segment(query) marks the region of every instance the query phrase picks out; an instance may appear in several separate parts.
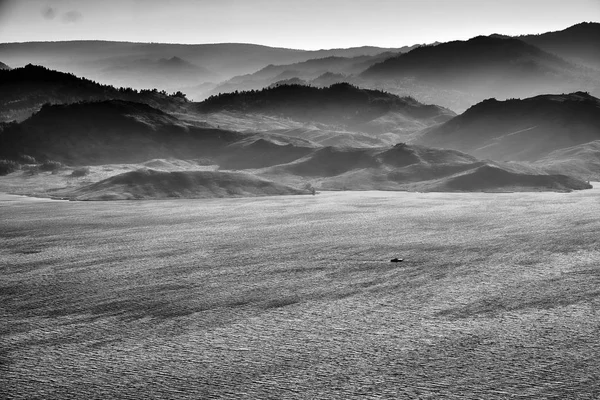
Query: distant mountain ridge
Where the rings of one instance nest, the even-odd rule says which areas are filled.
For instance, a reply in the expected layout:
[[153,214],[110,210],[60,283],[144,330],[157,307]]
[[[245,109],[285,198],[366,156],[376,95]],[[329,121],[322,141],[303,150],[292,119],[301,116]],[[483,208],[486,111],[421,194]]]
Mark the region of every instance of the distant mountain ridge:
[[600,69],[600,23],[594,22],[584,22],[560,31],[546,33],[538,35],[528,35],[518,36],[517,38],[540,48],[546,51],[579,63]]
[[465,41],[457,41],[440,44],[434,47],[424,46],[374,65],[369,68],[360,75],[366,87],[373,86],[385,87],[387,91],[397,92],[402,90],[415,93],[415,97],[448,107],[455,110],[459,110],[490,97],[502,98],[529,97],[546,93],[563,93],[586,90],[595,95],[600,95],[600,76],[591,69],[585,68],[517,39],[495,36],[489,37],[478,37]]
[[186,85],[192,82],[217,81],[221,79],[220,75],[203,67],[194,64],[177,56],[173,56],[169,58],[151,59],[146,58],[134,60],[125,65],[104,68],[100,77],[103,81],[105,77],[115,86],[125,86],[139,88],[153,88],[157,87],[174,88],[178,88]]
[[137,89],[152,89],[176,90],[180,87],[198,85],[211,78],[199,74],[197,78],[187,77],[185,84],[181,81],[173,83],[167,78],[154,77],[153,85],[147,86],[148,81],[143,81],[144,86],[137,87],[122,81],[119,76],[110,74],[111,68],[137,70],[141,75],[144,69],[139,69],[135,62],[140,59],[156,60],[177,57],[219,75],[218,80],[225,80],[234,76],[252,73],[270,64],[292,64],[315,58],[321,58],[333,56],[344,57],[370,56],[389,51],[396,52],[405,51],[410,47],[392,48],[382,48],[366,46],[346,49],[316,50],[311,51],[279,48],[250,44],[233,43],[188,45],[184,44],[115,42],[108,41],[64,41],[52,42],[0,43],[0,59],[13,66],[23,66],[27,64],[38,64],[53,69],[87,77],[105,84],[130,86]]
[[[251,74],[236,76],[221,83],[208,92],[198,93],[195,97],[206,97],[220,93],[238,90],[259,90],[269,86],[279,81],[293,79],[300,79],[317,86],[326,86],[342,81],[338,80],[326,80],[332,76],[345,76],[345,81],[349,80],[351,75],[356,75],[372,65],[399,54],[400,53],[389,51],[373,55],[364,55],[352,57],[331,56],[322,58],[316,58],[297,63],[278,65],[269,65]],[[411,46],[402,49],[402,52],[409,51],[418,46]]]

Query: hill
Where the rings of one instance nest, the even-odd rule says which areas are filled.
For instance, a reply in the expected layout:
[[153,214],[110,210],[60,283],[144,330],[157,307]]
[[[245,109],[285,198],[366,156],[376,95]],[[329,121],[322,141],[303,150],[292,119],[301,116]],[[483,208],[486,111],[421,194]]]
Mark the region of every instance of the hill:
[[290,163],[267,168],[257,171],[259,175],[278,181],[293,185],[299,185],[303,182],[309,182],[317,188],[328,190],[398,190],[421,191],[558,191],[586,189],[592,187],[581,180],[558,174],[548,174],[539,169],[525,165],[487,162],[481,161],[467,154],[452,150],[445,150],[400,144],[390,148],[375,148],[367,149],[328,147],[319,149],[302,158]]
[[171,115],[148,105],[120,100],[110,100],[98,102],[63,105],[47,105],[30,118],[19,124],[8,124],[0,134],[0,157],[13,159],[21,154],[27,154],[39,160],[50,159],[73,165],[94,165],[112,163],[133,163],[146,161],[150,159],[171,157],[191,159],[208,155],[243,136],[234,132],[200,127],[188,124]]
[[439,126],[427,129],[421,133],[416,142],[428,146],[457,149],[481,158],[500,160],[535,161],[556,150],[581,144],[600,139],[600,100],[584,92],[578,92],[564,95],[543,95],[521,100],[515,99],[500,101],[489,99],[474,106],[462,114]]
[[600,140],[590,142],[567,148],[556,150],[536,161],[534,165],[538,166],[551,173],[558,173],[570,175],[588,181],[600,181]]
[[426,122],[430,125],[448,120],[454,114],[450,111],[434,105],[424,105],[411,98],[402,98],[382,91],[362,89],[346,83],[338,83],[325,88],[321,88],[299,85],[282,85],[257,91],[249,91],[229,93],[213,96],[198,105],[198,110],[203,113],[218,112],[223,110],[250,113],[262,113],[272,115],[279,115],[301,121],[317,122],[330,125],[339,125],[354,130],[366,129],[366,124],[390,113],[399,114],[412,121]]
[[484,165],[468,171],[439,181],[427,187],[427,191],[543,191],[566,191],[587,189],[592,188],[590,185],[578,179],[569,176],[558,174],[521,173],[515,172],[505,168],[501,168],[496,165]]
[[177,110],[184,106],[186,102],[184,97],[169,95],[164,92],[153,90],[138,91],[130,88],[117,89],[111,86],[100,84],[88,79],[78,77],[72,74],[55,71],[43,67],[30,64],[24,67],[7,70],[0,70],[0,122],[15,120],[23,120],[39,110],[45,103],[58,104],[71,103],[83,101],[95,101],[117,99],[143,103],[166,110]]
[[[379,84],[392,92],[392,87],[405,87],[413,91],[418,98],[426,98],[434,103],[461,109],[461,104],[474,104],[489,97],[502,98],[526,97],[546,93],[562,93],[584,90],[600,94],[600,80],[598,75],[591,70],[583,68],[517,39],[490,36],[473,38],[467,41],[457,41],[431,46],[420,47],[409,52],[373,65],[361,74],[361,78],[374,84]],[[449,95],[443,91],[450,91]]]
[[521,40],[538,47],[546,51],[557,55],[568,60],[597,68],[600,68],[600,23],[584,22],[570,27],[564,30],[536,35],[528,35],[517,37]]
[[244,173],[223,172],[215,171],[181,171],[171,172],[157,171],[150,169],[143,169],[114,176],[96,183],[73,190],[54,191],[53,195],[76,200],[117,200],[150,199],[244,197],[307,194],[307,190],[302,190],[279,184]]
[[11,68],[6,64],[2,62],[0,62],[0,70],[10,70]]

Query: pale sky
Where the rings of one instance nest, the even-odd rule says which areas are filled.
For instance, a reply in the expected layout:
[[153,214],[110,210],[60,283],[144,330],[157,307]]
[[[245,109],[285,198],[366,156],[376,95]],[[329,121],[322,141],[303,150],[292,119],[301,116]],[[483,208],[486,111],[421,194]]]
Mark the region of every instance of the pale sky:
[[154,0],[0,0],[0,42],[79,40],[89,39],[146,42],[191,43],[252,43],[278,47],[306,49],[341,48],[366,45],[389,47],[462,39],[494,33],[513,35],[561,30],[576,23],[600,21],[600,0]]

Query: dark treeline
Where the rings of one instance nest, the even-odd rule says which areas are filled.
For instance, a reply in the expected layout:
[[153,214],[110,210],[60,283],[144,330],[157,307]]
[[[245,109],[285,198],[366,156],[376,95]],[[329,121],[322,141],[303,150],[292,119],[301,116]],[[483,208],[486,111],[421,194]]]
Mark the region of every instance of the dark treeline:
[[438,108],[434,106],[426,106],[409,97],[401,97],[379,90],[363,89],[348,83],[337,83],[325,88],[294,84],[289,85],[285,84],[259,90],[238,91],[211,96],[199,105],[199,110],[203,112],[227,111],[260,112],[271,114],[279,114],[295,118],[308,119],[320,122],[337,122],[357,123],[370,120],[391,111],[398,111],[410,114],[423,114],[438,112]]

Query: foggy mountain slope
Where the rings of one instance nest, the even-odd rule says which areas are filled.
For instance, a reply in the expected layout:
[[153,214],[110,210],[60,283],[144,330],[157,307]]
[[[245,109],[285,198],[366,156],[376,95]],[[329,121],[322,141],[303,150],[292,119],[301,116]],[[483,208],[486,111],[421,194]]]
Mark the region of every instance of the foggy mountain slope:
[[596,68],[600,68],[600,23],[589,22],[584,22],[560,31],[546,33],[538,35],[528,35],[516,37],[519,39],[536,46],[544,50],[574,62],[591,66]]
[[448,85],[469,84],[474,87],[482,84],[481,79],[486,77],[509,78],[532,78],[535,73],[567,70],[575,67],[566,61],[519,40],[515,39],[479,36],[465,41],[456,41],[440,44],[436,46],[423,46],[406,53],[374,65],[364,71],[361,75],[367,78],[400,78],[409,76],[435,83]]
[[2,62],[0,62],[0,70],[10,70],[11,68],[6,64]]
[[134,60],[126,65],[120,65],[109,67],[103,70],[99,80],[110,81],[113,86],[121,86],[141,88],[159,88],[171,91],[176,90],[192,83],[209,82],[213,81],[216,82],[221,80],[220,75],[203,67],[191,63],[179,57],[174,56],[170,58],[162,58],[157,60],[149,59],[140,59]]
[[[237,131],[250,134],[258,132],[263,134],[267,134],[307,140],[321,146],[374,147],[385,145],[391,145],[408,139],[413,133],[431,125],[427,123],[406,119],[399,115],[390,115],[379,118],[363,126],[364,130],[368,130],[371,132],[356,131],[340,126],[308,121],[301,121],[278,115],[229,111],[220,111],[206,114],[194,113],[190,112],[176,115],[183,120],[195,124],[200,124],[216,128]],[[404,124],[394,124],[392,129],[386,130],[389,120],[393,118],[402,118]]]
[[290,163],[258,170],[256,173],[269,179],[297,186],[307,181],[324,190],[398,190],[421,191],[558,191],[585,189],[591,187],[581,180],[558,174],[550,175],[537,168],[521,165],[487,162],[481,161],[467,154],[452,150],[433,149],[420,146],[397,145],[392,148],[365,149],[328,147],[316,150],[307,156]]
[[171,115],[147,105],[119,100],[110,100],[101,102],[46,106],[33,116],[20,124],[13,124],[5,128],[0,134],[0,156],[13,159],[20,154],[26,154],[39,159],[51,159],[71,165],[93,165],[115,163],[143,162],[155,158],[173,157],[190,159],[206,155],[244,136],[234,132],[193,126],[183,122]]
[[[381,117],[392,114],[404,116],[406,125],[416,122],[431,125],[448,120],[454,115],[451,111],[435,105],[424,105],[411,98],[402,98],[385,92],[358,88],[346,83],[339,83],[326,88],[320,88],[298,85],[283,85],[256,91],[230,93],[214,96],[198,104],[197,110],[203,113],[225,111],[233,111],[247,113],[262,113],[287,117],[300,121],[307,121],[342,126],[355,131],[368,130],[368,123],[376,124],[374,121]],[[401,124],[397,124],[396,129],[402,128]]]
[[423,145],[446,148],[451,148],[466,152],[480,158],[487,158],[499,160],[534,161],[555,150],[581,144],[600,139],[600,100],[586,93],[578,92],[564,95],[543,95],[521,100],[517,99],[502,101],[488,99],[472,107],[464,113],[441,125],[424,130],[415,141]]
[[[234,77],[221,83],[211,90],[203,93],[190,93],[190,97],[207,97],[221,93],[245,90],[260,90],[281,81],[295,78],[308,81],[315,86],[328,86],[335,83],[347,81],[370,66],[399,54],[392,52],[386,52],[370,56],[344,57],[335,56],[312,59],[298,63],[279,65],[269,65],[253,73]],[[417,46],[411,46],[405,50],[408,51]],[[339,79],[342,75],[344,79]]]
[[305,139],[271,133],[241,133],[230,130],[211,128],[204,124],[182,119],[144,104],[117,100],[45,106],[33,116],[20,124],[6,124],[0,134],[0,157],[15,160],[22,154],[30,155],[39,160],[49,159],[62,162],[68,165],[97,165],[119,163],[140,163],[148,160],[165,158],[188,159],[202,158],[225,168],[239,169],[264,167],[293,161],[307,154],[319,145]]
[[446,106],[460,111],[465,105],[472,104],[490,97],[501,98],[527,97],[547,93],[563,93],[581,90],[587,90],[594,94],[600,94],[600,77],[590,69],[583,68],[517,39],[481,36],[465,41],[457,41],[440,44],[434,47],[430,46],[420,47],[409,52],[374,65],[363,72],[359,77],[373,85],[384,87],[389,91],[408,90],[414,92],[415,97]]
[[[142,82],[151,86],[136,87],[132,84],[125,84],[138,89],[172,89],[161,85],[171,85],[168,77],[153,76],[136,67],[137,60],[143,59],[154,60],[179,58],[219,75],[219,80],[229,79],[234,76],[252,73],[270,64],[288,64],[300,62],[315,58],[321,58],[333,56],[346,57],[367,56],[379,54],[388,51],[396,52],[404,49],[390,49],[366,46],[353,48],[310,51],[280,48],[249,44],[233,43],[186,45],[182,44],[117,42],[107,41],[60,41],[52,42],[0,43],[0,59],[12,66],[23,66],[30,63],[43,65],[49,68],[84,76],[105,84],[124,85],[118,75],[109,71],[114,70],[121,71],[125,69],[136,70],[141,75]],[[200,75],[196,77],[189,77],[182,86],[191,86],[203,83],[204,79],[216,79]]]
[[[101,102],[46,106],[23,123],[10,125],[0,132],[0,158],[14,159],[24,154],[32,156],[39,160],[50,159],[69,165],[139,164],[160,169],[165,165],[178,166],[177,160],[202,160],[220,168],[241,170],[284,186],[302,188],[309,182],[323,189],[378,190],[463,190],[463,187],[443,187],[445,180],[487,164],[469,155],[453,150],[444,150],[399,144],[393,147],[362,147],[358,148],[324,147],[303,138],[267,133],[244,133],[200,127],[181,120],[174,116],[144,104],[115,100]],[[230,195],[262,194],[252,189],[254,182],[240,186],[235,182],[225,185],[214,183],[219,189],[202,189],[208,185],[188,176],[187,172],[195,174],[193,163],[188,162],[183,175],[157,175],[133,184],[131,190],[112,179],[102,185],[77,194],[65,194],[65,197],[99,198],[111,193],[117,193],[114,198],[162,198],[170,196],[189,197],[208,197],[218,195],[224,190]],[[560,190],[584,188],[583,183],[575,180],[569,185],[532,167],[519,166],[518,173],[545,177],[533,179],[535,183],[506,178],[496,183],[482,182],[464,187],[464,190]],[[277,194],[291,194],[283,187],[268,193]],[[185,183],[182,187],[177,186],[180,179]],[[175,172],[168,168],[164,172]],[[505,165],[496,168],[506,169]]]
[[54,195],[69,198],[75,200],[121,200],[191,198],[210,198],[266,196],[308,194],[307,190],[302,190],[262,179],[246,173],[242,173],[211,171],[181,171],[171,172],[157,171],[150,169],[143,169],[117,175],[96,183],[73,190],[64,190],[54,191]]
[[174,110],[185,107],[185,100],[154,91],[144,91],[140,92],[126,89],[117,89],[111,86],[99,84],[88,79],[34,65],[27,66],[10,70],[0,70],[0,121],[23,120],[39,110],[42,105],[48,103],[56,104],[71,103],[83,101],[94,101],[118,99],[144,103],[167,110]]

